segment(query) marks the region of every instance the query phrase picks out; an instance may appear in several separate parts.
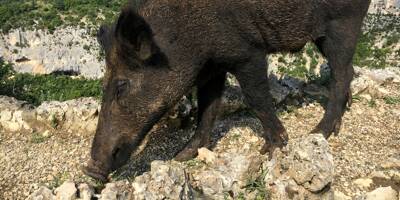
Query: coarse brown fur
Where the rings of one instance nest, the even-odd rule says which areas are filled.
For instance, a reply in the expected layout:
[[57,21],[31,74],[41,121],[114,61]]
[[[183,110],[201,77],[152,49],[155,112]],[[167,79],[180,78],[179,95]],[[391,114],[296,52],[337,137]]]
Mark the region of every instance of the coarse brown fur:
[[187,92],[194,86],[198,86],[199,110],[198,128],[195,135],[184,150],[177,155],[177,159],[184,160],[195,156],[197,148],[209,145],[209,135],[218,111],[225,78],[227,72],[234,74],[242,87],[247,103],[254,111],[263,124],[266,143],[263,150],[270,151],[277,147],[282,147],[288,139],[282,124],[275,114],[266,74],[265,59],[266,54],[278,52],[295,52],[301,50],[307,42],[314,42],[327,59],[332,70],[332,78],[330,86],[330,99],[324,117],[315,130],[329,137],[331,133],[339,131],[342,116],[350,95],[349,86],[353,76],[352,59],[364,16],[371,0],[178,0],[135,0],[132,6],[123,10],[117,22],[111,27],[102,27],[99,32],[99,40],[106,52],[107,70],[104,80],[104,97],[97,131],[93,143],[91,154],[92,158],[86,171],[89,175],[104,180],[110,172],[118,168],[126,162],[129,156],[156,122]]

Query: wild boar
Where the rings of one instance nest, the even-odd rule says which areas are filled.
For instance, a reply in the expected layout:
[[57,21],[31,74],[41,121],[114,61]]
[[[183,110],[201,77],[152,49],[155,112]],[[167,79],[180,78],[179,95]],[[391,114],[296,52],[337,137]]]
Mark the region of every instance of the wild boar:
[[124,9],[114,25],[101,27],[98,33],[98,39],[105,51],[107,68],[104,80],[104,95],[97,129],[91,151],[91,159],[85,171],[88,175],[105,181],[109,173],[125,164],[130,156],[155,123],[186,93],[194,87],[198,88],[198,127],[196,133],[184,149],[177,155],[176,159],[185,160],[195,156],[199,147],[207,147],[210,142],[210,133],[220,106],[220,100],[227,72],[232,73],[239,81],[248,106],[253,109],[263,125],[266,144],[263,148],[263,153],[285,145],[288,139],[283,125],[276,115],[269,89],[265,56],[277,52],[295,52],[301,50],[307,42],[313,42],[328,60],[332,73],[329,102],[323,118],[314,131],[321,133],[326,137],[339,132],[342,116],[351,94],[349,88],[354,72],[352,61],[363,20],[371,0],[190,0],[136,0]]

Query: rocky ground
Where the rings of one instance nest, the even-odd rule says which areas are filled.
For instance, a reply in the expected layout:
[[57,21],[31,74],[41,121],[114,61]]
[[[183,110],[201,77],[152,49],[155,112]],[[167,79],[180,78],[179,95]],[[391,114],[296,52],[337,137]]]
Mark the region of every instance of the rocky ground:
[[[93,127],[86,128],[95,121],[98,107],[94,99],[86,99],[62,103],[49,103],[35,109],[9,98],[1,97],[0,105],[0,199],[24,199],[31,195],[30,199],[51,199],[54,195],[74,199],[79,189],[79,198],[88,199],[94,192],[96,198],[107,199],[151,199],[176,198],[187,199],[197,198],[206,199],[264,199],[270,197],[278,199],[292,198],[331,199],[334,192],[335,199],[377,199],[387,194],[389,199],[398,200],[400,188],[400,75],[397,69],[377,70],[373,71],[358,69],[358,76],[353,83],[354,102],[343,118],[343,125],[339,135],[330,139],[328,144],[322,137],[308,134],[321,118],[323,113],[323,107],[308,95],[301,100],[287,100],[294,104],[283,109],[279,116],[284,123],[290,138],[290,143],[287,149],[275,153],[270,162],[266,156],[257,153],[263,142],[259,135],[262,129],[260,123],[245,110],[228,114],[217,123],[214,133],[215,146],[212,152],[202,148],[199,158],[183,163],[169,161],[172,157],[184,144],[193,132],[193,126],[179,131],[174,131],[179,125],[173,126],[173,119],[169,118],[155,128],[142,152],[134,155],[131,163],[113,175],[113,183],[105,186],[84,176],[80,168],[88,159],[91,140],[93,136]],[[225,100],[226,107],[241,109],[236,101]],[[86,125],[72,130],[71,125],[79,122]],[[153,162],[153,160],[167,160]]]

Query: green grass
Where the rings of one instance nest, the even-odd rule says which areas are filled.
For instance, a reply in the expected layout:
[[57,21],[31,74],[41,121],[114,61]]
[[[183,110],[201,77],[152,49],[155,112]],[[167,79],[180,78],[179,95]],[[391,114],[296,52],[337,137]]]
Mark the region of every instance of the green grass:
[[373,99],[372,99],[368,101],[368,106],[371,108],[375,108],[377,105],[376,101]]
[[128,0],[0,0],[0,28],[3,32],[7,32],[11,29],[16,28],[23,28],[32,29],[30,28],[47,29],[50,31],[54,31],[56,27],[64,25],[76,25],[81,23],[84,18],[87,23],[93,25],[98,25],[102,23],[108,23],[112,21],[120,10],[121,6]]
[[389,96],[388,97],[384,97],[384,99],[385,103],[391,105],[400,104],[400,95],[399,97],[395,97]]
[[262,200],[269,199],[269,194],[267,190],[266,189],[265,181],[264,180],[268,172],[269,171],[262,170],[261,175],[255,178],[256,179],[251,179],[247,181],[247,183],[245,187],[246,191],[250,193],[256,191],[257,193],[255,200]]
[[50,185],[48,185],[50,189],[54,189],[62,185],[65,181],[69,180],[71,176],[70,175],[68,172],[61,172],[63,173],[59,173],[54,176],[53,174],[53,180],[48,184]]
[[48,138],[49,139],[50,136],[45,136],[42,134],[34,132],[34,134],[33,132],[30,139],[31,143],[38,144],[45,142]]
[[[102,94],[101,87],[101,80],[90,80],[82,78],[73,78],[66,76],[44,75],[36,75],[15,73],[12,69],[12,65],[6,63],[0,60],[0,95],[12,96],[20,100],[26,101],[34,105],[38,105],[45,101],[64,101],[84,97],[95,97],[100,98]],[[56,128],[57,124],[55,121],[54,125]]]

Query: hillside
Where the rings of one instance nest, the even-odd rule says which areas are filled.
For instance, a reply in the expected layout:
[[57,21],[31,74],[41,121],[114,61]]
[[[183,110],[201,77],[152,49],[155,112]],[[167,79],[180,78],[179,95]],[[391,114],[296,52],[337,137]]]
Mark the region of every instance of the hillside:
[[100,47],[95,36],[100,24],[112,24],[126,0],[0,0],[0,200],[44,200],[63,199],[80,200],[105,199],[109,200],[148,199],[192,199],[285,200],[289,199],[310,200],[376,200],[383,197],[389,200],[399,200],[400,194],[400,0],[373,0],[369,13],[365,20],[362,32],[353,61],[356,73],[351,87],[353,104],[345,113],[340,134],[327,140],[319,135],[309,133],[322,117],[326,101],[330,76],[329,65],[313,44],[308,44],[300,53],[268,55],[271,91],[279,117],[286,127],[290,139],[289,146],[270,155],[260,155],[259,150],[263,144],[261,123],[247,107],[238,82],[232,75],[228,76],[222,100],[223,108],[212,133],[213,148],[199,150],[199,157],[185,162],[176,162],[173,157],[186,143],[194,133],[196,121],[197,103],[192,94],[187,95],[156,124],[138,151],[133,154],[128,164],[110,175],[110,183],[104,184],[83,174],[82,170],[90,156],[90,148],[97,126],[101,104],[102,90],[102,79],[105,69],[104,53]]

